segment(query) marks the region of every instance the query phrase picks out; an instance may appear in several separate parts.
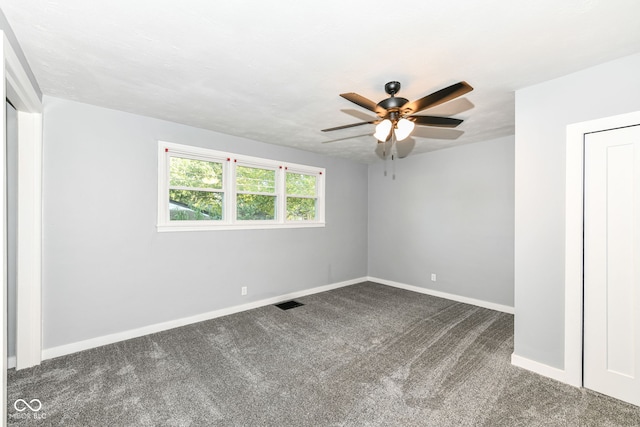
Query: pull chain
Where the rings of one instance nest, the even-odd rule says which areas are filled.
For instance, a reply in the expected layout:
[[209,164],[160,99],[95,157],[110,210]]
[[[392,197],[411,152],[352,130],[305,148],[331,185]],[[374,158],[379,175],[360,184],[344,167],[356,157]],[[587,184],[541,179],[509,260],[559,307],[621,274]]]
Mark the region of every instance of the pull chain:
[[395,158],[396,158],[398,154],[397,149],[397,141],[395,132],[392,128],[391,133],[391,138],[389,139],[390,145],[387,153],[387,141],[382,142],[383,146],[383,150],[382,152],[384,164],[384,174],[385,178],[388,174],[387,167],[387,158],[390,153],[391,157],[392,177],[394,181],[396,178]]
[[392,144],[391,148],[392,154],[392,179],[395,180],[396,178],[396,173],[395,175],[396,170],[395,161],[395,157],[397,157],[397,140],[395,134],[395,132],[392,132]]
[[387,174],[387,164],[386,141],[381,143],[383,144],[383,153],[384,171],[384,175],[386,178]]

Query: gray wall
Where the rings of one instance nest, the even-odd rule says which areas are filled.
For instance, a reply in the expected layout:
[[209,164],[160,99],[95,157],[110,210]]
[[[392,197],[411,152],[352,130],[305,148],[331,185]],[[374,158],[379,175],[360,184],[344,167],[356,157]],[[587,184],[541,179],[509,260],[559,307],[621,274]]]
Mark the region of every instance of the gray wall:
[[[367,276],[367,165],[262,143],[168,122],[45,96],[44,101],[43,301],[44,349],[49,348],[293,292]],[[326,228],[157,233],[156,229],[157,195],[157,139],[326,168]],[[240,286],[248,286],[249,296],[240,296]]]
[[564,369],[564,324],[565,172],[566,126],[570,124],[640,110],[640,53],[521,90],[516,93],[515,216],[515,354],[560,369]]
[[[375,277],[513,307],[514,136],[492,140],[413,156],[395,161],[396,180],[392,179],[391,172],[394,166],[387,161],[388,176],[384,176],[384,162],[371,165],[369,169],[369,275]],[[437,273],[437,282],[430,281],[430,273]]]

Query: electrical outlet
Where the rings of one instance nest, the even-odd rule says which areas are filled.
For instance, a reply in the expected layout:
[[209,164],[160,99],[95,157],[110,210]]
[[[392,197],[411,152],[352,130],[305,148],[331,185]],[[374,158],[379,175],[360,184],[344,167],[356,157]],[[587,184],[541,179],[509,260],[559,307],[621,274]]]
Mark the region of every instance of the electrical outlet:
[[248,287],[245,286],[241,287],[241,295],[243,295],[243,296],[247,295],[247,288]]
[[437,278],[435,273],[432,273],[431,276],[431,281],[436,282],[436,280]]

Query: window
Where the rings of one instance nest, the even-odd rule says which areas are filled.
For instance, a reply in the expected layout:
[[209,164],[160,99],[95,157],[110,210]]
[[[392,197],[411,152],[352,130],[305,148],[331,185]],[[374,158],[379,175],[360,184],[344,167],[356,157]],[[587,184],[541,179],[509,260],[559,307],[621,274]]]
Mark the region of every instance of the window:
[[288,221],[314,221],[317,217],[317,204],[318,200],[317,191],[317,176],[311,174],[290,172],[286,172],[286,216]]
[[169,216],[171,221],[192,220],[223,220],[223,201],[224,197],[223,186],[223,163],[219,162],[205,161],[175,156],[169,156]]
[[159,145],[158,231],[224,230],[229,229],[305,227],[324,227],[324,185],[325,169],[258,158],[160,141]]
[[238,221],[257,220],[276,220],[277,205],[276,182],[276,171],[273,169],[268,169],[246,166],[236,166],[236,217]]

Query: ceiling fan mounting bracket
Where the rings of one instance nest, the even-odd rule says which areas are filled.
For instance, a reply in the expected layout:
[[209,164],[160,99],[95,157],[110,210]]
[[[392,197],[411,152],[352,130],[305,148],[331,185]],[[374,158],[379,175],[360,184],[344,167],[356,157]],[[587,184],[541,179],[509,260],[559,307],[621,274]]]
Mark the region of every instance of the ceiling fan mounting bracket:
[[401,86],[400,82],[394,81],[392,81],[385,84],[385,92],[393,97],[394,95],[400,91]]

